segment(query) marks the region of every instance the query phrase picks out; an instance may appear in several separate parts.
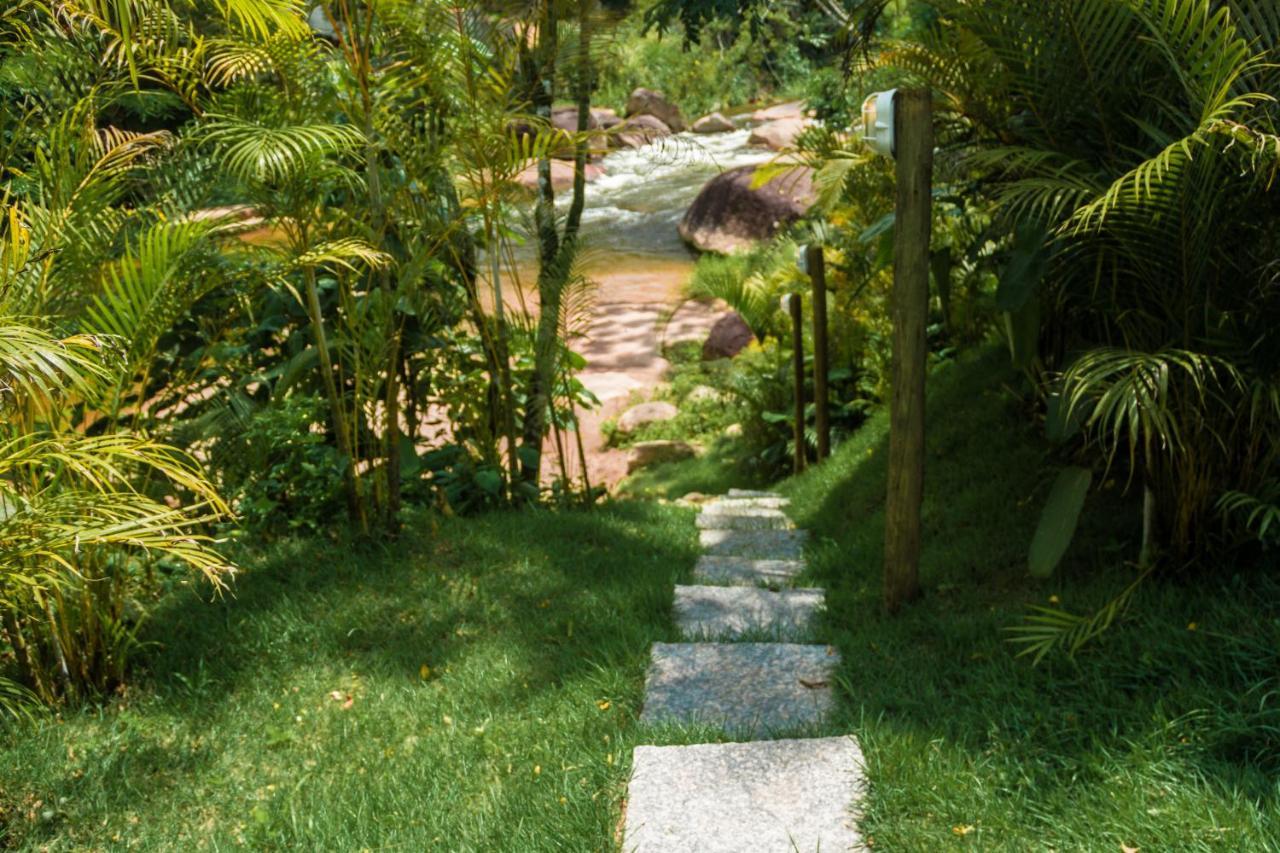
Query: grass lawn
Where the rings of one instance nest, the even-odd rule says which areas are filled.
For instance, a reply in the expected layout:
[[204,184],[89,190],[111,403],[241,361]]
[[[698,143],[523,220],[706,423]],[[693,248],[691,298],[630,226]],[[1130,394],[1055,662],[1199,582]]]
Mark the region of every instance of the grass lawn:
[[652,504],[629,504],[589,513],[516,512],[449,520],[435,532],[419,528],[391,547],[315,542],[285,544],[250,560],[232,599],[210,604],[189,593],[173,596],[149,622],[148,636],[158,643],[145,660],[148,670],[121,698],[0,735],[0,847],[22,848],[271,849],[608,850],[614,846],[650,642],[671,638],[672,583],[692,569],[697,544],[690,512]]
[[[687,580],[698,551],[690,512],[656,502],[630,501],[589,512],[510,512],[463,519],[421,519],[393,546],[294,540],[249,556],[234,598],[209,604],[188,589],[164,598],[149,622],[145,668],[127,692],[104,704],[0,732],[0,845],[23,849],[205,849],[614,850],[633,745],[716,740],[711,729],[637,726],[650,642],[676,639],[669,614],[673,583]],[[868,757],[871,786],[862,827],[876,850],[1280,850],[1280,585],[1257,568],[1223,566],[1202,576],[1155,577],[1142,588],[1127,618],[1073,660],[1057,657],[1035,668],[1004,640],[1031,604],[1054,602],[1083,613],[1111,598],[1129,580],[1139,518],[1117,483],[1090,497],[1083,529],[1056,578],[1043,583],[1025,577],[1026,550],[1057,461],[1002,384],[1017,384],[999,351],[938,367],[931,381],[922,599],[893,620],[882,616],[879,600],[886,427],[878,414],[826,464],[782,484],[798,522],[814,532],[810,578],[828,589],[829,609],[819,634],[842,650],[841,708],[826,726],[796,734],[857,733]],[[700,459],[652,470],[632,481],[635,492],[672,495],[736,485],[731,443]]]
[[1260,572],[1218,565],[1210,577],[1156,577],[1145,584],[1126,619],[1072,661],[1059,657],[1034,667],[1005,641],[1002,629],[1018,623],[1028,606],[1059,600],[1065,608],[1086,613],[1116,595],[1133,575],[1123,562],[1136,556],[1139,521],[1136,508],[1116,487],[1090,497],[1084,526],[1057,577],[1041,583],[1025,576],[1027,548],[1057,462],[1001,384],[1018,384],[1001,352],[943,367],[931,377],[921,600],[893,619],[881,615],[880,594],[887,428],[879,414],[827,464],[783,484],[797,521],[817,536],[810,572],[829,591],[826,637],[841,648],[849,730],[858,732],[868,759],[871,791],[863,828],[878,849],[915,851],[968,847],[985,850],[1280,850],[1280,584]]

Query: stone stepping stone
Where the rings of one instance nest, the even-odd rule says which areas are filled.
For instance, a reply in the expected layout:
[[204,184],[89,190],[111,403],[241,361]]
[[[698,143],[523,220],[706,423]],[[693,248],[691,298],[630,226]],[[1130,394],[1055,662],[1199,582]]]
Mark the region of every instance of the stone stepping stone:
[[751,736],[817,724],[827,717],[834,703],[830,680],[840,658],[833,646],[774,643],[698,643],[676,644],[655,643],[647,676],[644,707],[640,718],[643,723],[699,723],[723,726],[727,732]]
[[700,544],[704,553],[716,556],[737,556],[755,559],[794,560],[801,559],[807,532],[803,530],[747,530],[703,529],[699,533]]
[[750,633],[766,633],[778,638],[793,638],[806,632],[824,601],[824,590],[815,588],[774,591],[757,587],[729,586],[675,586],[674,607],[677,625],[686,638],[728,639]]
[[703,510],[716,509],[760,508],[775,509],[782,509],[790,505],[790,499],[781,497],[739,498],[730,498],[724,497],[709,501],[703,504]]
[[727,497],[732,498],[779,498],[783,497],[779,493],[770,491],[746,490],[742,489],[732,488],[727,492]]
[[683,746],[639,746],[635,748],[625,817],[623,850],[629,853],[831,853],[866,849],[856,826],[857,807],[866,791],[863,756],[854,737],[839,737]]
[[795,527],[786,514],[775,508],[749,507],[725,507],[720,504],[705,509],[697,516],[696,523],[700,529],[769,530],[786,530]]
[[786,585],[804,569],[804,563],[799,560],[780,560],[754,559],[741,557],[704,555],[699,558],[694,571],[694,580],[704,583],[737,586]]

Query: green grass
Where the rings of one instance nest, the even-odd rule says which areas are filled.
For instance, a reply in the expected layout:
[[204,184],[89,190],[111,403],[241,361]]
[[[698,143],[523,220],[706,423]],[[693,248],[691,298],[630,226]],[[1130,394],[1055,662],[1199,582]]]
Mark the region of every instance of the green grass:
[[103,706],[75,710],[0,734],[0,847],[63,850],[131,845],[144,849],[361,849],[514,851],[611,849],[627,775],[650,642],[674,639],[670,618],[671,587],[693,567],[697,544],[689,511],[634,503],[586,513],[515,512],[444,521],[433,536],[426,516],[400,542],[385,548],[347,543],[289,542],[249,562],[232,598],[211,604],[192,593],[175,594],[151,620],[147,635],[159,644],[145,660],[150,672]]
[[1127,618],[1073,660],[1058,657],[1034,667],[1004,640],[1003,628],[1019,623],[1028,606],[1057,600],[1070,609],[1085,613],[1115,595],[1130,578],[1139,524],[1136,508],[1115,486],[1090,498],[1083,527],[1057,577],[1039,583],[1026,577],[1026,549],[1056,465],[1038,432],[1002,385],[1017,385],[1002,353],[941,366],[930,381],[921,600],[893,619],[882,614],[880,595],[887,424],[879,414],[827,463],[783,484],[797,522],[815,533],[810,575],[829,590],[825,635],[843,651],[841,680],[847,729],[858,733],[867,754],[871,787],[863,828],[879,849],[1088,850],[1280,850],[1280,584],[1260,572],[1221,565],[1198,577],[1155,577],[1144,585]]

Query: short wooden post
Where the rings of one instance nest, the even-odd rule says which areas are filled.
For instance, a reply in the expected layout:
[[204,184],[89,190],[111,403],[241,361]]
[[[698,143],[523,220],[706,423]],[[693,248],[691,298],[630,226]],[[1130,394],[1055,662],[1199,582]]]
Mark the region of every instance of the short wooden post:
[[892,389],[885,541],[884,596],[885,609],[891,613],[919,595],[918,567],[921,548],[921,510],[924,476],[926,332],[930,251],[933,138],[930,91],[926,90],[902,90],[897,94],[895,108],[895,138],[897,169],[897,203],[894,256]]
[[805,424],[804,363],[802,302],[801,293],[790,293],[788,297],[788,306],[792,324],[793,350],[793,373],[795,389],[794,398],[794,415],[793,438],[795,447],[794,452],[794,472],[799,473],[805,469],[806,455],[804,429]]
[[830,456],[830,430],[828,388],[827,302],[824,254],[822,245],[810,245],[806,247],[806,264],[812,283],[814,338],[815,427],[817,435],[817,459],[822,460]]

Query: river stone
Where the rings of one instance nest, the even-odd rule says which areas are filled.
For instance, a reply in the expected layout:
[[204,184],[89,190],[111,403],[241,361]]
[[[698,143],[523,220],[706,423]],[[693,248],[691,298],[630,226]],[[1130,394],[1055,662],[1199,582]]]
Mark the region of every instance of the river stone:
[[617,421],[617,430],[624,435],[632,433],[644,425],[673,419],[679,414],[676,406],[668,402],[658,401],[651,401],[634,406],[624,412]]
[[803,571],[804,563],[799,560],[767,560],[728,556],[701,555],[695,567],[694,580],[704,583],[744,586],[775,585],[785,585]]
[[779,498],[783,496],[778,493],[771,491],[751,490],[734,488],[730,488],[727,493],[727,498]]
[[642,115],[655,117],[674,132],[683,132],[686,128],[686,122],[678,106],[671,104],[661,92],[641,87],[634,90],[629,97],[625,109],[625,115],[629,118]]
[[751,115],[751,121],[761,123],[787,119],[800,119],[806,117],[806,109],[803,101],[793,101],[779,104],[756,111]]
[[688,443],[680,441],[659,441],[638,442],[629,449],[627,457],[627,472],[631,473],[642,468],[658,464],[692,458],[696,453],[695,449]]
[[703,361],[711,361],[726,358],[732,358],[748,347],[754,339],[754,333],[741,315],[734,311],[729,311],[719,318],[712,326],[702,347],[701,357]]
[[822,723],[834,705],[830,682],[840,656],[831,646],[775,643],[696,643],[676,644],[654,643],[646,681],[644,707],[640,718],[643,723],[701,723],[723,726],[726,732],[752,737]]
[[775,591],[758,587],[736,586],[690,586],[676,585],[674,607],[678,627],[686,638],[730,639],[754,632],[765,632],[775,637],[793,639],[805,633],[824,600],[823,589],[806,588]]
[[726,254],[751,248],[756,242],[772,238],[783,228],[799,219],[809,210],[815,199],[812,183],[813,168],[800,165],[782,170],[761,186],[753,186],[757,166],[745,165],[724,172],[709,181],[698,194],[677,227],[682,239],[700,251]]
[[866,792],[865,761],[855,738],[839,737],[682,746],[639,746],[634,749],[622,848],[629,853],[833,853],[865,849],[857,829],[858,805]]
[[704,529],[699,531],[700,544],[705,554],[720,556],[735,556],[759,559],[792,560],[801,559],[808,532],[801,530],[744,530]]
[[806,119],[783,119],[772,121],[753,129],[748,139],[748,144],[767,147],[774,151],[780,151],[793,147],[798,136],[810,124]]
[[775,508],[750,506],[746,507],[731,506],[716,502],[704,509],[696,519],[697,527],[704,529],[750,530],[786,530],[793,529],[794,525],[786,514]]
[[610,137],[610,144],[615,147],[628,148],[639,148],[649,144],[657,139],[671,135],[672,129],[658,118],[645,114],[628,118],[617,127]]
[[698,134],[713,134],[733,131],[736,127],[732,121],[719,112],[714,112],[695,121],[691,128],[692,132]]
[[[572,189],[575,171],[573,163],[557,159],[551,159],[552,186],[557,191]],[[537,173],[537,161],[531,161],[516,175],[516,181],[521,185],[530,190],[536,191],[538,178]],[[603,168],[588,162],[584,168],[584,175],[588,183],[595,181],[604,174]]]

